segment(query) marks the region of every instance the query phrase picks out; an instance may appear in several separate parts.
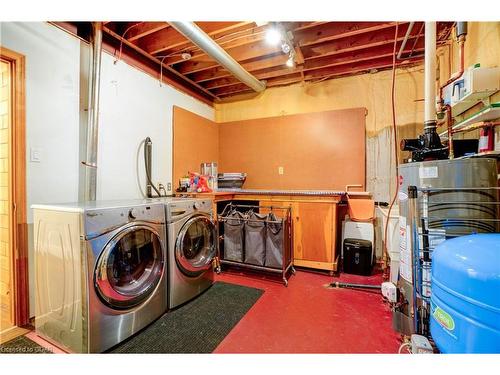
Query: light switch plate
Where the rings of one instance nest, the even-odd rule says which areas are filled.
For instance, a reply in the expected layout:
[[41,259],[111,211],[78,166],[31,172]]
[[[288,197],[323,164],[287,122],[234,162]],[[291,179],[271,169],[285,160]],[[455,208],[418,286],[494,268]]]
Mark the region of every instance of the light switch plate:
[[284,173],[284,168],[280,166],[279,168],[278,166],[278,173],[279,175],[283,175]]
[[43,151],[39,148],[31,147],[30,150],[30,161],[33,162],[41,162],[42,152]]

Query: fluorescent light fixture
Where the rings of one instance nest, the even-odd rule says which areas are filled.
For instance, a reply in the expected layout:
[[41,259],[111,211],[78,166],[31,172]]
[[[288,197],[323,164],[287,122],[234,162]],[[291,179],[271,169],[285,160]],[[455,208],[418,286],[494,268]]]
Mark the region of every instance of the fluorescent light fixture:
[[266,42],[272,45],[276,45],[281,41],[282,37],[282,36],[279,30],[273,27],[271,27],[267,29],[266,34]]

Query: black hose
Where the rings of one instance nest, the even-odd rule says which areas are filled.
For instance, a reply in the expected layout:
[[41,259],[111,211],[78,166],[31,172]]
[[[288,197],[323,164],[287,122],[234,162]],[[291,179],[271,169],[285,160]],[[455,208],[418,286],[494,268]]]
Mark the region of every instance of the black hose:
[[341,282],[332,282],[330,285],[331,287],[344,288],[364,289],[381,289],[381,285],[358,284]]
[[[159,197],[163,196],[161,194],[154,184],[152,183],[151,178],[149,171],[150,167],[150,161],[147,155],[147,149],[148,143],[152,144],[150,137],[147,137],[144,142],[144,151],[145,171],[146,177],[149,184],[154,190],[158,195],[158,197]],[[153,197],[151,195],[149,198]]]

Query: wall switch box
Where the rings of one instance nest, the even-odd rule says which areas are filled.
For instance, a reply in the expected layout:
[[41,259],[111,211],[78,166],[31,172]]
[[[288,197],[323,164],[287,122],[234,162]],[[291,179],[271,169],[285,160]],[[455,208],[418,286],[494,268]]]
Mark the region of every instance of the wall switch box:
[[30,147],[30,161],[33,162],[41,162],[42,151],[40,148],[36,148],[32,147],[31,149]]
[[284,167],[278,167],[278,173],[279,175],[283,175],[284,173]]

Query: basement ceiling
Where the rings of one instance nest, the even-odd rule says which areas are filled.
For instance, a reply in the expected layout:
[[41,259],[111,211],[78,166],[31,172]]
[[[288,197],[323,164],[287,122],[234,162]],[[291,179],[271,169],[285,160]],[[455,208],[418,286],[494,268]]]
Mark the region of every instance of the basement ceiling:
[[[285,65],[288,58],[282,51],[280,45],[271,45],[265,41],[266,31],[270,25],[258,25],[254,22],[196,22],[196,24],[222,47],[248,71],[260,80],[265,80],[268,87],[282,86],[306,81],[311,82],[388,69],[392,67],[396,22],[280,22],[283,29],[289,33],[295,52],[295,67],[289,67]],[[163,72],[173,73],[187,87],[212,101],[230,99],[243,94],[253,92],[250,88],[240,82],[216,62],[172,27],[168,22],[105,22],[103,29],[107,34],[124,45],[157,62],[159,71],[161,62]],[[397,66],[407,66],[419,63],[423,60],[424,38],[424,22],[415,22],[410,34],[401,58],[397,62]],[[445,43],[450,37],[453,22],[438,22],[437,33],[438,44]],[[398,52],[409,27],[409,22],[398,23],[397,48]]]

